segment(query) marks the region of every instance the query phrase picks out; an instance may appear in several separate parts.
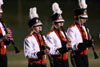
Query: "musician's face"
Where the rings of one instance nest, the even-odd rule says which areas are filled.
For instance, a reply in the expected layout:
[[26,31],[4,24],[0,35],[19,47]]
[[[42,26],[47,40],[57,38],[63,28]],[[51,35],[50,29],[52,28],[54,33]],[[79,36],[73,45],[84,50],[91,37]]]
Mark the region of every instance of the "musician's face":
[[60,29],[62,25],[63,28],[64,23],[62,22],[58,23],[57,22],[56,26],[59,30]]
[[86,23],[87,19],[80,19],[81,24],[82,24]]
[[42,25],[37,25],[39,26],[35,26],[34,29],[36,32],[36,33],[40,33],[38,32],[42,31]]

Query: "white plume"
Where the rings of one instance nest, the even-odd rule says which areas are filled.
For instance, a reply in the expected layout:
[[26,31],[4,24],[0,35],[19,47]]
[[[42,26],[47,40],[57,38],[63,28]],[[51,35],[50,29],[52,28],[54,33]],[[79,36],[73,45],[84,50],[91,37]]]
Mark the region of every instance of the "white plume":
[[37,13],[37,8],[35,6],[34,8],[30,8],[30,13],[29,11],[30,19],[33,19],[35,17],[39,17]]
[[87,8],[87,4],[86,4],[85,0],[78,0],[79,2],[80,9],[81,8]]
[[55,13],[62,14],[62,11],[59,6],[58,3],[55,2],[54,4],[53,2],[52,9],[54,13],[55,15]]
[[4,5],[3,0],[0,0],[0,8],[2,4],[3,6],[3,3]]

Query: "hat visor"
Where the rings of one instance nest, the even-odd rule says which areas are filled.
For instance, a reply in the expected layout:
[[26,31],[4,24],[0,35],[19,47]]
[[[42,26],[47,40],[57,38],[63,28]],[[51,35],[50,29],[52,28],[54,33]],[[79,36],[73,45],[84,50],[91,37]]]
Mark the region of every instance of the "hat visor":
[[88,15],[86,14],[84,15],[80,15],[80,18],[83,19],[88,19]]
[[64,22],[64,19],[62,18],[60,18],[56,20],[53,22],[61,23],[59,22]]
[[42,22],[38,22],[32,26],[34,26],[34,27],[38,26],[42,26],[43,25]]

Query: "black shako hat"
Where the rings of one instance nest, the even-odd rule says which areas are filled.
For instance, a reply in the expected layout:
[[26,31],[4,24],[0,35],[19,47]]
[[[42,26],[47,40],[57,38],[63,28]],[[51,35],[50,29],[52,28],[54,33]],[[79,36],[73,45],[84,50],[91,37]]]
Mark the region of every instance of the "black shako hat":
[[41,22],[37,13],[37,8],[35,6],[34,8],[30,8],[29,17],[30,15],[30,22],[29,20],[28,25],[29,27],[42,25],[42,22]]
[[35,26],[42,25],[42,24],[39,18],[36,17],[32,19],[28,22],[28,26],[30,27]]
[[52,5],[52,9],[53,13],[51,17],[51,18],[54,23],[57,22],[64,22],[64,20],[62,16],[62,10],[60,8],[58,3],[56,2],[55,1]]
[[64,19],[63,19],[61,14],[56,13],[51,16],[52,21],[57,22],[64,22]]
[[81,18],[87,19],[88,18],[87,11],[86,9],[82,9],[78,8],[79,9],[75,9],[74,12],[74,18],[80,17]]
[[87,5],[85,0],[78,0],[78,3],[80,8],[75,9],[74,12],[74,18],[77,19],[82,18],[83,19],[87,19],[88,18],[87,11]]

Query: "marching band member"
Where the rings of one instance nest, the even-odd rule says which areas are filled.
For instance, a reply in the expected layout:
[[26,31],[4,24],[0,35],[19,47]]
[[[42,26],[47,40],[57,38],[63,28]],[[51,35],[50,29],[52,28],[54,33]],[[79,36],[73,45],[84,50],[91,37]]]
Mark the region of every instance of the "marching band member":
[[54,2],[56,3],[53,3],[52,8],[54,12],[54,14],[52,16],[52,20],[53,26],[52,24],[53,28],[52,26],[52,31],[50,31],[47,35],[47,41],[48,45],[50,48],[50,53],[53,59],[53,63],[54,67],[69,67],[68,58],[68,53],[67,55],[68,49],[68,48],[72,48],[71,47],[70,43],[67,43],[67,41],[65,37],[64,32],[63,33],[62,28],[64,24],[64,20],[61,15],[62,13],[61,9],[59,7],[58,3]]
[[85,0],[79,0],[79,4],[80,8],[79,8],[74,11],[75,13],[75,17],[74,15],[75,21],[73,25],[72,23],[71,27],[70,25],[67,31],[68,36],[71,40],[71,43],[74,54],[74,55],[71,57],[75,59],[75,64],[71,64],[74,66],[72,67],[89,67],[88,62],[88,55],[87,57],[88,52],[88,48],[86,47],[90,47],[88,46],[92,44],[92,41],[88,40],[88,35],[87,34],[86,27],[84,25],[86,22],[88,18],[87,12],[86,7],[87,9],[87,3],[86,5]]
[[32,35],[27,36],[24,41],[24,53],[26,57],[27,59],[28,57],[28,67],[46,67],[46,57],[45,53],[49,53],[49,49],[44,47],[46,47],[46,44],[45,46],[42,38],[43,37],[46,43],[46,41],[45,36],[41,36],[40,33],[42,30],[42,25],[43,25],[39,18],[39,16],[38,16],[36,7],[33,8],[30,8],[30,19],[32,19],[28,22],[29,28],[30,26],[31,31],[34,31],[30,34]]

